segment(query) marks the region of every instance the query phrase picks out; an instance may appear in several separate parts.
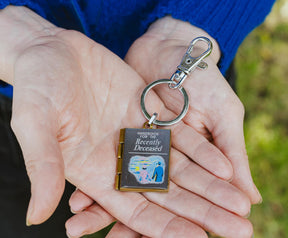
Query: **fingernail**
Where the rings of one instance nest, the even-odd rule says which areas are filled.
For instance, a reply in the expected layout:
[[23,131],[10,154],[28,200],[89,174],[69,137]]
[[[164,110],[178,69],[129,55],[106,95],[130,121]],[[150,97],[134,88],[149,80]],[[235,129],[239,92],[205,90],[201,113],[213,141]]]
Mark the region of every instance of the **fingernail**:
[[72,238],[72,237],[67,231],[66,234],[68,238]]
[[71,207],[70,210],[72,214],[76,214],[80,212],[74,211]]
[[[76,238],[81,237],[85,235],[85,231],[84,233],[82,232],[80,233],[76,231],[77,232],[73,231],[72,230],[72,234],[73,234],[75,235],[71,235],[66,229],[66,234],[68,238]],[[70,231],[71,233],[71,230]]]
[[258,189],[257,192],[258,190],[259,200],[256,204],[261,204],[263,201],[263,199]]
[[258,203],[256,204],[261,204],[263,201],[262,195]]
[[28,227],[32,225],[29,221],[28,217],[26,220],[26,226],[28,226]]
[[259,201],[255,204],[261,204],[263,201],[263,199],[260,192],[254,183],[254,188],[257,193],[258,193],[259,199]]
[[32,224],[30,222],[31,213],[31,209],[30,206],[29,206],[26,217],[26,226],[31,226]]
[[31,226],[32,224],[31,222],[30,224],[31,213],[32,215],[33,209],[33,204],[32,197],[31,199],[28,206],[26,217],[26,226]]
[[244,216],[244,218],[249,218],[251,214],[251,210],[250,210],[247,215]]

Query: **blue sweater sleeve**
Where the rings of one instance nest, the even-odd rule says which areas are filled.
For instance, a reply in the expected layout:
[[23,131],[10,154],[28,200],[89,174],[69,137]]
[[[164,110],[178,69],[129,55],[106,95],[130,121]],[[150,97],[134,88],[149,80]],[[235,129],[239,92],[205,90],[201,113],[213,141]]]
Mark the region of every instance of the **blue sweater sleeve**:
[[186,0],[161,0],[147,20],[147,22],[152,23],[158,18],[160,18],[166,15],[170,15],[174,18],[189,22],[193,25],[198,27],[204,30],[218,42],[221,52],[221,58],[219,63],[219,67],[222,73],[224,74],[234,58],[238,48],[246,36],[257,26],[263,22],[265,18],[271,10],[275,0],[213,0],[200,1]]
[[[45,13],[42,9],[37,3],[37,1],[23,0],[0,0],[0,9],[4,9],[7,5],[24,6],[26,6],[33,10],[43,17],[45,18],[46,17]],[[0,84],[0,94],[4,95],[10,98],[12,98],[13,92],[13,87],[1,81]]]
[[[0,10],[9,4],[26,6],[33,10],[43,17],[64,28],[70,28],[81,31],[100,43],[102,43],[122,57],[133,41],[147,30],[148,26],[157,19],[169,15],[177,19],[190,22],[192,24],[204,30],[218,42],[221,52],[221,58],[219,64],[220,71],[224,74],[234,57],[240,44],[249,33],[257,26],[264,21],[265,17],[269,12],[275,0],[208,0],[204,1],[190,0],[150,0],[136,1],[132,4],[131,0],[122,0],[119,4],[119,0],[102,0],[97,1],[89,0],[77,0],[69,1],[57,0],[53,1],[45,0],[0,0]],[[68,18],[67,9],[68,7],[73,8]],[[126,13],[132,11],[130,17],[127,17]],[[66,16],[67,19],[61,19],[62,15]],[[84,6],[81,10],[81,5],[86,5],[86,10]],[[66,10],[66,14],[60,12]],[[66,7],[61,9],[61,5]],[[101,4],[105,7],[101,9]],[[59,18],[54,18],[56,14]],[[94,21],[98,18],[98,22]]]
[[[36,12],[43,17],[46,18],[46,15],[43,6],[43,4],[46,5],[45,2],[46,1],[40,0],[41,1],[33,0],[0,0],[0,9],[4,9],[6,6],[10,5],[21,6],[25,6]],[[41,2],[42,6],[40,6],[39,2],[40,4]]]

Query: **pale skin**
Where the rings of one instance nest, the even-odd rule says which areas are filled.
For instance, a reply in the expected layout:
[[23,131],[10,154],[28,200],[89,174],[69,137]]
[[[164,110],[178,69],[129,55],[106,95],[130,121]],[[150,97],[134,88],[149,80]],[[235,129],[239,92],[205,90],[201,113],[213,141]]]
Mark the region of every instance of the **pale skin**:
[[[198,99],[203,111],[198,114],[198,108],[193,112],[196,103],[191,108],[185,122],[172,127],[171,181],[170,192],[166,194],[152,193],[141,194],[137,193],[121,193],[114,190],[115,158],[119,129],[125,127],[140,127],[145,121],[139,106],[140,94],[148,81],[153,81],[152,77],[144,74],[143,69],[149,60],[133,64],[133,48],[137,42],[131,48],[126,59],[137,72],[113,54],[103,47],[77,32],[57,28],[28,9],[21,7],[8,7],[0,12],[1,41],[0,56],[0,78],[14,86],[13,110],[12,126],[22,149],[28,174],[31,181],[32,195],[27,215],[27,223],[38,224],[44,221],[53,213],[63,192],[65,178],[77,187],[83,192],[81,201],[86,201],[86,205],[81,204],[79,212],[88,207],[96,220],[99,214],[105,219],[100,226],[108,224],[115,218],[121,222],[112,229],[138,237],[134,231],[149,237],[174,237],[179,234],[179,226],[184,237],[207,237],[204,229],[226,237],[251,237],[252,227],[248,220],[241,217],[249,214],[250,204],[261,199],[253,186],[246,159],[239,158],[239,166],[232,158],[239,156],[239,149],[228,153],[225,144],[231,141],[225,137],[221,123],[217,121],[222,115],[211,114],[216,121],[210,121],[208,108],[212,101]],[[167,109],[156,94],[151,92],[147,101],[147,107],[169,117],[174,117],[173,107]],[[209,142],[202,128],[207,128],[212,135],[215,143],[219,149]],[[79,222],[86,218],[80,213],[71,218]],[[204,85],[196,82],[194,91],[199,93]],[[67,229],[70,236],[77,237],[84,234],[72,234],[68,224]],[[232,179],[233,169],[235,174],[232,185],[226,181]],[[187,91],[193,92],[187,80]],[[158,70],[152,75],[157,78],[163,74],[157,75]],[[100,205],[91,204],[92,199]],[[178,173],[184,165],[185,171]],[[184,48],[181,44],[181,55]],[[165,68],[161,67],[164,75]],[[189,146],[184,145],[190,141]],[[167,74],[171,73],[167,68]],[[70,203],[73,204],[73,196]]]
[[[208,139],[213,139],[214,142],[230,160],[233,166],[234,172],[232,183],[248,195],[252,204],[261,202],[261,197],[252,180],[246,153],[243,132],[243,121],[244,111],[243,106],[237,97],[219,71],[216,65],[220,57],[220,52],[217,43],[213,41],[214,49],[212,55],[205,61],[209,63],[209,68],[204,73],[195,71],[185,83],[185,87],[189,93],[190,97],[190,109],[188,114],[184,119],[185,122]],[[189,44],[190,40],[200,35],[212,39],[206,32],[187,23],[168,17],[166,17],[155,22],[144,35],[137,40],[129,50],[125,60],[149,83],[158,79],[169,78],[174,72]],[[157,93],[175,113],[179,113],[181,106],[181,96],[170,90],[162,86]],[[75,191],[76,197],[72,196],[70,202],[71,208],[78,212],[84,209],[90,213],[89,209],[89,205],[98,206],[91,200],[88,204],[89,198],[85,199],[81,202],[79,198],[86,196],[79,191]],[[205,50],[205,45],[195,50],[195,56]],[[114,234],[122,224],[116,225],[109,234]],[[178,145],[182,148],[189,145],[189,140],[186,144]],[[95,224],[99,224],[99,219],[95,218]],[[88,224],[88,217],[86,222],[81,222],[85,228],[84,224]],[[76,229],[75,225],[76,221],[72,220],[74,229]],[[94,220],[88,215],[91,224]],[[97,230],[92,229],[90,234]],[[74,219],[80,217],[79,213]],[[81,215],[81,219],[86,219]],[[90,230],[87,225],[86,230]]]

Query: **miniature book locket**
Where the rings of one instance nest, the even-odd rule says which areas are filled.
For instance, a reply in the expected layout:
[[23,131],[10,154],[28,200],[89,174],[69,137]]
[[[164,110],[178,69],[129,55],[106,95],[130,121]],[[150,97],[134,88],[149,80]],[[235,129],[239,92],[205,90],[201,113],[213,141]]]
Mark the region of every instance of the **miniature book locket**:
[[[202,60],[212,52],[212,43],[207,37],[197,37],[191,42],[189,47],[176,71],[170,79],[161,79],[153,82],[144,89],[141,98],[141,108],[144,115],[148,121],[144,125],[142,129],[132,128],[125,128],[120,130],[117,165],[117,169],[115,185],[116,189],[122,191],[149,192],[167,192],[169,187],[169,164],[171,140],[171,131],[168,129],[162,129],[154,128],[155,125],[160,126],[170,126],[180,121],[187,113],[189,106],[189,101],[188,96],[182,84],[189,74],[197,68],[206,69],[208,65]],[[182,94],[184,98],[184,105],[180,114],[174,119],[170,121],[164,121],[156,120],[158,115],[156,112],[151,116],[147,111],[145,105],[145,98],[149,90],[160,84],[167,84],[171,90],[178,89]],[[208,44],[208,49],[197,57],[192,57],[191,53],[197,41],[202,41]]]
[[120,191],[167,191],[168,188],[170,147],[170,130],[160,129],[141,129],[127,128],[121,130],[120,133],[118,160],[118,183]]

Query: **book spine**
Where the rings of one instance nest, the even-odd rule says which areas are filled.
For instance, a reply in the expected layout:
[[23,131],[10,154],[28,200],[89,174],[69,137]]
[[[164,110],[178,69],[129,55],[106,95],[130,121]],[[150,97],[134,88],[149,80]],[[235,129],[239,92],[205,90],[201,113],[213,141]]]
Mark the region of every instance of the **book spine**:
[[116,173],[115,186],[116,190],[120,190],[121,186],[121,177],[122,171],[123,155],[124,145],[125,133],[125,129],[121,129],[120,131],[119,142],[117,156],[117,164]]

